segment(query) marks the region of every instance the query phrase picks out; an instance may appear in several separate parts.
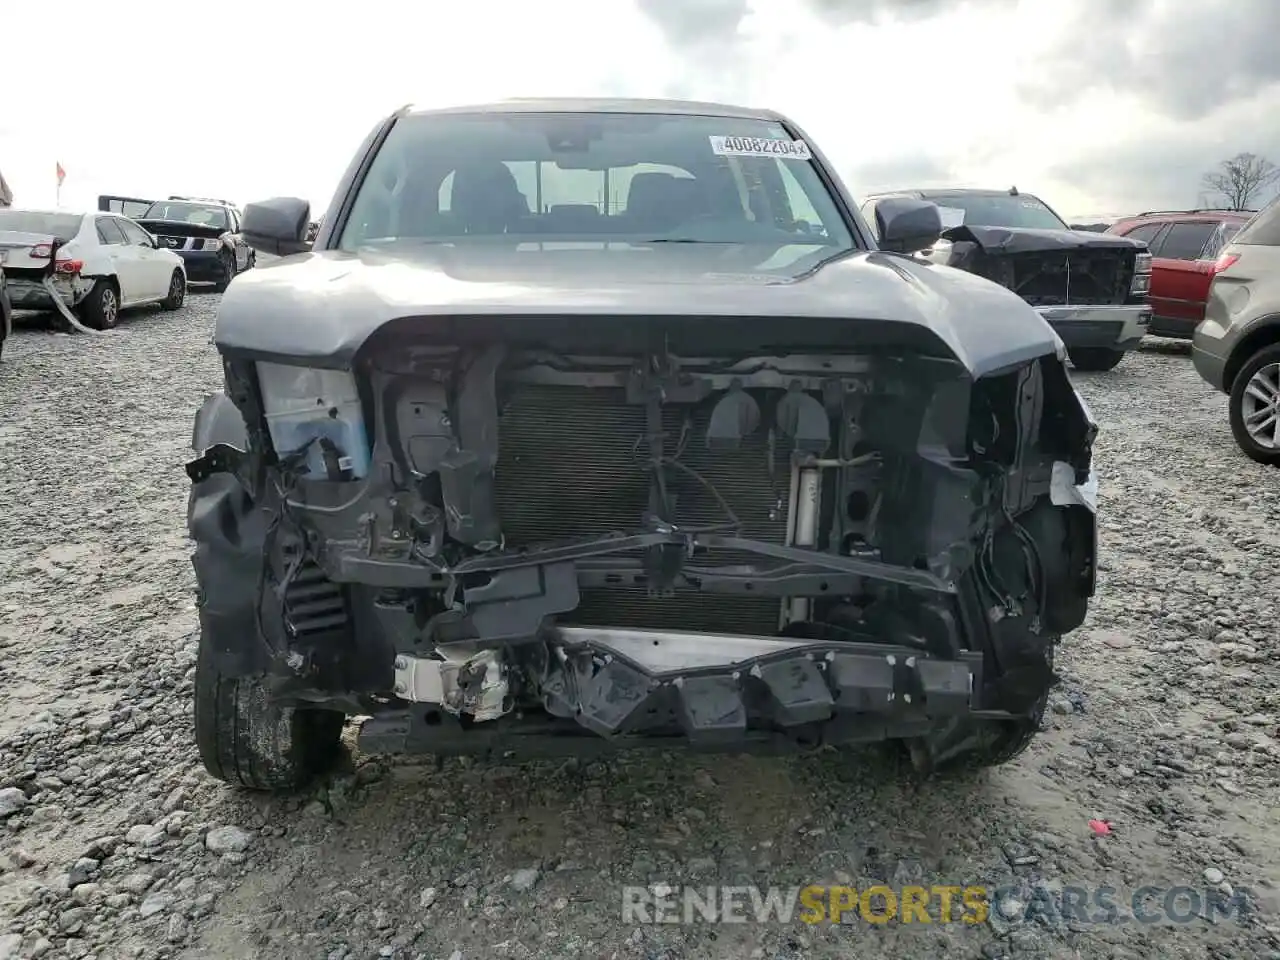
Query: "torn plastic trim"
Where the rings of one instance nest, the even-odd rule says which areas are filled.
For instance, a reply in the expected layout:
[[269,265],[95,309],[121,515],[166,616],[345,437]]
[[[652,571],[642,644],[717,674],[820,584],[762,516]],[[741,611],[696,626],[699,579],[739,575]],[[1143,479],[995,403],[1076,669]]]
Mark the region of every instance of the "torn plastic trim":
[[58,313],[70,324],[72,328],[80,332],[97,335],[105,335],[106,331],[98,330],[88,327],[81,322],[74,312],[65,302],[62,295],[57,289],[52,275],[46,275],[40,283],[48,293],[53,304]]
[[1098,478],[1095,470],[1091,468],[1086,483],[1076,484],[1076,472],[1071,465],[1063,461],[1055,461],[1052,466],[1050,485],[1050,500],[1056,506],[1066,506],[1077,505],[1085,507],[1096,516],[1097,508]]

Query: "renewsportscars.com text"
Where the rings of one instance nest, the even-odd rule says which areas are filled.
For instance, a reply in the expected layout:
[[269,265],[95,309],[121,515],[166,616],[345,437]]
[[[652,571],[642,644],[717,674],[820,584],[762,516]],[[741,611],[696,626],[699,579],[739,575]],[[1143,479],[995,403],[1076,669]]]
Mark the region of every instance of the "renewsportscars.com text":
[[1141,886],[1128,891],[1113,887],[1064,886],[1052,892],[1047,889],[1020,890],[973,885],[890,886],[874,885],[859,889],[851,886],[813,885],[788,887],[730,886],[675,887],[658,884],[649,886],[627,886],[622,889],[622,923],[634,924],[751,923],[824,923],[981,924],[995,912],[1010,925],[1037,919],[1092,924],[1182,925],[1196,923],[1243,922],[1253,910],[1251,895],[1242,889],[1225,896],[1219,889],[1187,886]]

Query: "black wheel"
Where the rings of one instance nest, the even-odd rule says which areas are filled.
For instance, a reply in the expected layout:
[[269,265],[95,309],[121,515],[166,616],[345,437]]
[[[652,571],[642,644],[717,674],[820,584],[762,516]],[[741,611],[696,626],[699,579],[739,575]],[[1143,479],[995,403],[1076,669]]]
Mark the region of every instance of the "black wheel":
[[224,249],[219,254],[219,260],[223,273],[223,278],[214,285],[217,292],[224,292],[236,275],[236,264],[234,256],[232,253]]
[[186,287],[186,280],[181,270],[175,270],[172,275],[167,297],[160,302],[161,309],[168,311],[174,311],[180,309],[185,301]]
[[1045,678],[1042,691],[1027,709],[1018,711],[1019,717],[1009,720],[975,720],[960,718],[950,721],[929,736],[905,742],[913,768],[922,775],[961,775],[1009,763],[1023,753],[1039,734],[1051,690],[1056,680],[1053,670],[1056,644],[1045,649],[1042,668]]
[[1236,376],[1231,386],[1228,409],[1230,426],[1237,444],[1246,455],[1256,462],[1271,466],[1280,465],[1280,343],[1262,349],[1247,360]]
[[199,646],[194,683],[194,711],[195,737],[200,757],[207,771],[219,780],[253,790],[281,792],[297,788],[328,767],[335,759],[345,718],[342,713],[282,705],[272,701],[264,684],[256,678],[230,678],[220,675],[209,651],[210,639],[202,635]]
[[1068,354],[1073,365],[1077,370],[1088,372],[1097,372],[1108,371],[1116,367],[1124,357],[1124,351],[1108,348],[1092,348],[1078,347],[1068,349]]
[[89,294],[81,304],[79,308],[84,323],[88,327],[99,330],[107,330],[115,327],[119,318],[120,304],[119,293],[114,281],[107,279],[98,279]]

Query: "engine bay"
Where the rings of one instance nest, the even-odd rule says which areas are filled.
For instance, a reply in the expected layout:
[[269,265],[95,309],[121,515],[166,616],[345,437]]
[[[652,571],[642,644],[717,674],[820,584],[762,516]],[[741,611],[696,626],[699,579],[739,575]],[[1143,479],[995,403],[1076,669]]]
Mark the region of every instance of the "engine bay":
[[[845,707],[904,697],[942,709],[970,709],[990,684],[1036,691],[1043,682],[1045,646],[1081,621],[1093,584],[1093,517],[1062,493],[1089,478],[1093,427],[1058,358],[1047,356],[975,382],[955,360],[920,354],[787,353],[705,357],[587,354],[492,343],[470,347],[403,343],[369,351],[348,376],[255,370],[252,362],[227,364],[231,398],[253,426],[254,456],[239,471],[274,520],[262,539],[265,618],[271,660],[289,664],[284,693],[312,702],[387,695],[472,724],[526,709],[602,732],[633,728],[638,710],[650,728],[701,728],[688,707],[740,715],[739,730],[763,710],[765,727],[831,710],[843,682]],[[264,401],[262,384],[287,375],[297,385],[294,402]],[[744,700],[743,669],[751,671],[756,692]],[[624,711],[615,702],[623,688],[636,693]],[[586,722],[593,695],[602,719]]]

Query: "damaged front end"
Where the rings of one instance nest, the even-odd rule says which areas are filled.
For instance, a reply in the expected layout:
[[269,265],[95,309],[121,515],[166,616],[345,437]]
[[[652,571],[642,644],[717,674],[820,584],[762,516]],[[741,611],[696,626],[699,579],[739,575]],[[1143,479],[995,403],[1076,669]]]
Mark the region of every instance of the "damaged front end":
[[1059,637],[1081,624],[1094,586],[1096,545],[1091,462],[1095,428],[1059,357],[1049,355],[976,379],[946,351],[831,351],[830,323],[776,321],[758,337],[744,321],[678,350],[662,324],[620,319],[615,348],[587,350],[573,326],[527,317],[518,323],[442,322],[431,336],[410,321],[389,322],[364,344],[346,371],[304,367],[227,354],[227,394],[210,399],[197,419],[190,519],[204,628],[226,675],[269,675],[280,699],[367,714],[361,745],[374,752],[580,749],[585,745],[685,742],[712,747],[793,746],[900,738],[924,744],[934,759],[1036,716],[1052,680],[1052,652]]
[[1133,349],[1148,332],[1152,311],[1149,301],[1153,257],[1137,242],[1123,237],[1063,230],[1039,230],[963,225],[943,231],[940,262],[986,278],[1014,292],[1044,317],[1069,347]]

